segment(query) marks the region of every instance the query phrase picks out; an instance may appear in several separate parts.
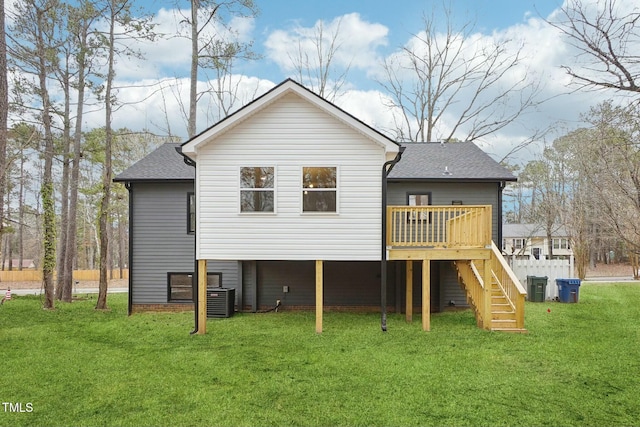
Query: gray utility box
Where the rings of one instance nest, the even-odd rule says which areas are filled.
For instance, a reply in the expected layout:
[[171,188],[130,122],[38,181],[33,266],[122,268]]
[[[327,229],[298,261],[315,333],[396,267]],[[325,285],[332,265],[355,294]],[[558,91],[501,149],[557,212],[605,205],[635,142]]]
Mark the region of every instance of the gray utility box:
[[235,289],[223,288],[207,288],[207,318],[224,318],[233,316],[235,309]]

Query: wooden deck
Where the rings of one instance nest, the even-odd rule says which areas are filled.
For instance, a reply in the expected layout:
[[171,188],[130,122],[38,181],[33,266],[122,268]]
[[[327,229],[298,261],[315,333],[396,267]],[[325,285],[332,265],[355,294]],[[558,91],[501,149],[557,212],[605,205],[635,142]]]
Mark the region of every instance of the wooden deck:
[[[407,260],[407,272],[413,269],[413,262],[422,261],[422,308],[423,330],[430,330],[429,281],[430,260],[451,260],[457,269],[459,280],[466,292],[468,301],[475,313],[478,325],[484,329],[517,332],[524,332],[524,304],[526,292],[502,256],[498,248],[492,240],[492,206],[391,206],[387,208],[387,260]],[[406,305],[405,310],[408,322],[412,320],[412,280],[406,280]]]

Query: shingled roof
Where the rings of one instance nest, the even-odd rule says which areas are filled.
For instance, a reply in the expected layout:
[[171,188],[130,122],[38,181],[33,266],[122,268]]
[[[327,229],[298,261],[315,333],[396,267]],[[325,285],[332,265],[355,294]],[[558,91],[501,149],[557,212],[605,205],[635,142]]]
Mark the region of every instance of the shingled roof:
[[184,163],[184,157],[175,150],[181,145],[177,143],[165,143],[145,157],[137,162],[115,177],[114,181],[118,182],[141,181],[187,181],[195,179],[195,168]]
[[409,143],[403,144],[406,148],[400,162],[394,167],[389,176],[389,180],[423,180],[456,181],[462,180],[469,181],[515,181],[516,177],[512,173],[489,156],[472,142],[453,142],[451,143]]
[[[513,174],[494,160],[472,142],[441,143],[407,143],[402,159],[394,168],[388,177],[391,181],[414,180],[461,181],[516,181]],[[177,181],[194,180],[195,174],[194,168],[185,164],[184,159],[175,149],[181,144],[167,143],[160,146],[154,151],[118,175],[114,180],[118,182],[137,181]],[[445,166],[449,173],[445,174]]]

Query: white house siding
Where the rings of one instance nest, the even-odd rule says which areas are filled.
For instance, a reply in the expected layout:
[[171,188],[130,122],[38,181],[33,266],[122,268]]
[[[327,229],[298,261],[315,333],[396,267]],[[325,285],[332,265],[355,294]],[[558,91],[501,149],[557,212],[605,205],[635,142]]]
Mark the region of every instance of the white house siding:
[[[197,246],[199,259],[231,260],[379,260],[381,240],[381,167],[385,160],[384,149],[352,128],[293,94],[289,94],[199,149],[197,157]],[[329,166],[338,168],[338,214],[302,214],[301,209],[301,178],[303,166]],[[239,214],[239,179],[240,167],[275,166],[276,213]]]

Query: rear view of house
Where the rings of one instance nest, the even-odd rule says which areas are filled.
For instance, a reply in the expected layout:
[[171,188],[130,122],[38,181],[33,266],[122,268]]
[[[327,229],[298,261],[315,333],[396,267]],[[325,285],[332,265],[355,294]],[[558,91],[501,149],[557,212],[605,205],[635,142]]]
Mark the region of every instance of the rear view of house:
[[[522,328],[517,305],[520,290],[493,260],[491,241],[500,241],[501,196],[504,183],[516,178],[471,143],[429,143],[400,145],[293,81],[287,80],[250,104],[178,147],[175,143],[163,146],[115,178],[129,187],[131,210],[130,310],[191,308],[196,303],[198,333],[206,330],[206,287],[215,285],[235,289],[235,306],[240,310],[256,311],[282,302],[284,309],[303,308],[316,309],[316,330],[321,331],[323,309],[381,309],[404,311],[410,320],[414,307],[422,310],[423,326],[429,330],[428,313],[454,306],[472,305],[485,329]],[[492,300],[512,309],[513,320],[502,314],[492,315]]]

